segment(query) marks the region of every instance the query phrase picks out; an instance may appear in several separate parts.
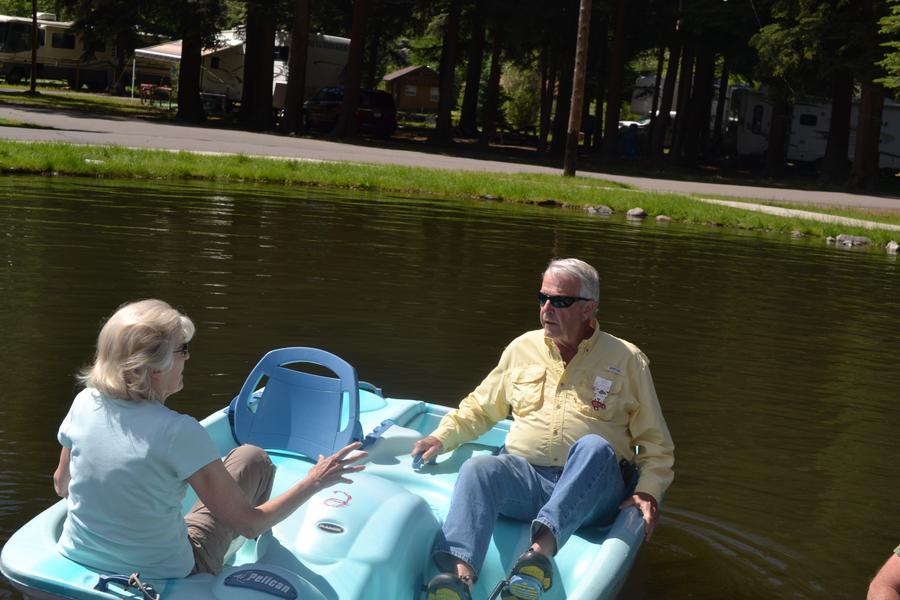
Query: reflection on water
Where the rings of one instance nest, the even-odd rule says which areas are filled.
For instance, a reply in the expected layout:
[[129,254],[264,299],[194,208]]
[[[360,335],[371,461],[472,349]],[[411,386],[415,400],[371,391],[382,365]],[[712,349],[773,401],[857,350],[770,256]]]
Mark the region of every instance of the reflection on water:
[[[289,345],[318,345],[345,357],[388,394],[454,404],[489,371],[507,341],[537,324],[536,290],[541,269],[550,257],[576,255],[596,265],[602,276],[602,327],[639,345],[651,358],[655,380],[676,444],[676,480],[667,497],[663,525],[642,552],[622,596],[626,598],[853,598],[862,596],[869,577],[898,541],[900,522],[887,507],[895,494],[899,375],[894,363],[900,332],[894,324],[900,289],[897,262],[879,253],[841,251],[810,242],[673,225],[633,224],[555,210],[433,200],[424,202],[314,189],[27,178],[0,179],[0,325],[5,350],[0,365],[0,540],[53,500],[50,475],[59,455],[54,433],[74,393],[73,374],[90,359],[99,321],[123,301],[156,295],[184,309],[199,326],[185,374],[186,390],[171,400],[177,408],[201,418],[230,400],[252,365],[268,348]],[[0,596],[17,597],[8,587],[0,587]]]

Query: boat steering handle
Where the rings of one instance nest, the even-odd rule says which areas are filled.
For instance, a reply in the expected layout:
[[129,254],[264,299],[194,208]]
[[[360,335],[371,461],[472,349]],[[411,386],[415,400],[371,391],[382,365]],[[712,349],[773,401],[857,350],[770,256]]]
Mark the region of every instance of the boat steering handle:
[[129,576],[123,575],[100,575],[98,583],[94,586],[94,590],[110,593],[108,588],[111,583],[120,586],[126,590],[131,587],[139,589],[143,596],[144,600],[160,600],[160,596],[156,592],[152,585],[141,582],[138,572]]

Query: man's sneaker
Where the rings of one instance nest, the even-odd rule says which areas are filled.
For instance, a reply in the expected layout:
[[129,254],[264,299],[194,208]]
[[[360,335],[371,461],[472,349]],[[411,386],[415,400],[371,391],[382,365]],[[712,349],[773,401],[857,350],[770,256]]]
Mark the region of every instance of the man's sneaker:
[[426,594],[426,600],[471,600],[471,595],[468,586],[464,580],[456,575],[448,573],[441,573],[432,578],[427,587]]
[[553,568],[549,558],[535,551],[529,550],[520,556],[513,568],[508,583],[502,591],[500,596],[502,600],[536,600],[541,597],[542,593],[550,589],[552,585]]

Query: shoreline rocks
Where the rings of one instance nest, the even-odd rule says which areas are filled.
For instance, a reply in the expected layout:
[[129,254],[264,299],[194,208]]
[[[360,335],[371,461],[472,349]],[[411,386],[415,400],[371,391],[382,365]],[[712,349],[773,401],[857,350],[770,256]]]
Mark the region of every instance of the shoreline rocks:
[[870,238],[863,236],[859,236],[847,234],[840,234],[835,238],[835,242],[843,246],[850,247],[867,246],[872,243]]

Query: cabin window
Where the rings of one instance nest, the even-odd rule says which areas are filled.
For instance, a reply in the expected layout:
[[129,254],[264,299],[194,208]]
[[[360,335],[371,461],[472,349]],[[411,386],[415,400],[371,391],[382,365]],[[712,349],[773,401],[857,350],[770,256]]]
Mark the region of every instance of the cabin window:
[[75,37],[73,34],[65,33],[52,33],[51,44],[53,48],[68,49],[75,50]]
[[417,86],[413,85],[404,85],[404,95],[410,97],[415,97],[417,94]]
[[216,56],[212,56],[210,59],[210,68],[213,69],[219,69],[220,67],[220,57]]
[[436,102],[440,101],[439,100],[439,88],[435,86],[434,86],[430,88],[430,97],[431,101]]
[[803,126],[816,126],[817,122],[817,116],[813,114],[801,114],[799,118],[799,124]]

